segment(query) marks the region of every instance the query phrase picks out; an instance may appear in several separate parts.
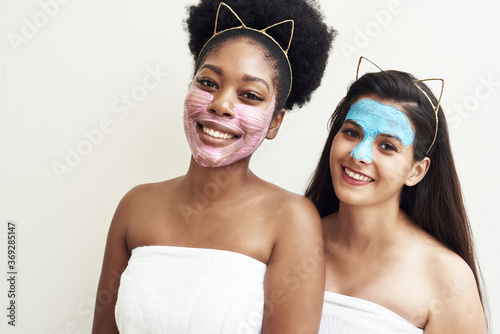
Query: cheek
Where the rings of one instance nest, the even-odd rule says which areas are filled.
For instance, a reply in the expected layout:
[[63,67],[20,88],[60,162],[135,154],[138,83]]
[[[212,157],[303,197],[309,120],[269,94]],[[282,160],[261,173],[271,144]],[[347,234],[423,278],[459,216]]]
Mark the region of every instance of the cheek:
[[265,112],[261,110],[256,108],[243,105],[236,105],[235,109],[238,120],[245,132],[248,135],[257,133],[263,131],[268,123],[268,117],[266,117]]
[[330,149],[330,165],[332,165],[335,160],[337,154],[338,148],[338,143],[335,136],[335,138],[332,142]]
[[210,104],[214,97],[209,93],[198,88],[194,86],[191,86],[186,96],[184,105],[185,109],[185,116],[191,117],[202,112],[207,110],[208,105]]
[[397,170],[394,171],[398,177],[402,179],[404,183],[406,180],[412,172],[414,164],[413,155],[413,146],[409,146],[405,148],[402,154],[397,155],[397,161],[398,162],[393,165],[397,165]]
[[348,149],[345,144],[345,140],[344,142],[340,137],[340,134],[337,134],[332,143],[330,150],[330,169],[333,175],[333,173],[336,167],[340,168],[339,164],[342,157],[345,156],[346,152],[349,154]]
[[330,151],[330,161],[335,160],[341,159],[343,157],[347,155],[350,155],[350,152],[356,147],[357,143],[347,140],[341,132],[339,132],[334,138],[332,142],[331,148]]
[[274,97],[266,110],[264,110],[254,107],[242,104],[238,104],[234,107],[236,116],[242,128],[247,135],[264,135],[266,134],[271,122],[274,109],[275,101]]
[[[400,183],[404,183],[408,177],[411,171],[412,166],[411,162],[402,155],[395,155],[389,158],[387,157],[381,157],[385,160],[383,163],[383,170],[385,170],[384,174],[391,180],[396,180]],[[379,165],[380,167],[380,159],[379,160]],[[379,167],[379,171],[381,170]]]

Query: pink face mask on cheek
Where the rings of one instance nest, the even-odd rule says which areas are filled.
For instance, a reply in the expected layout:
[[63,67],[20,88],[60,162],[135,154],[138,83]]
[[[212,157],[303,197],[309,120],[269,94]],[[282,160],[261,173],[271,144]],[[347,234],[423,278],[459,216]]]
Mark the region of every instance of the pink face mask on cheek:
[[[220,167],[228,165],[247,157],[255,151],[264,139],[267,134],[271,122],[275,104],[275,100],[274,96],[266,111],[258,108],[242,104],[238,104],[234,105],[234,117],[231,118],[214,114],[208,112],[208,105],[213,101],[213,95],[192,85],[185,99],[184,118],[184,128],[192,154],[196,162],[205,167]],[[209,121],[220,125],[231,130],[232,133],[238,134],[237,138],[225,139],[228,144],[218,147],[208,145],[201,140],[200,136],[205,135],[200,128],[199,124],[205,121]]]

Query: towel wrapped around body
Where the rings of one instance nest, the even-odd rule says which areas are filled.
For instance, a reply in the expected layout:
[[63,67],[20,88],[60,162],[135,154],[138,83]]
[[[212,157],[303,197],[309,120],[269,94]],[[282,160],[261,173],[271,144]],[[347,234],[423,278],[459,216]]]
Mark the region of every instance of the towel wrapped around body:
[[146,246],[133,249],[128,265],[122,275],[115,310],[115,317],[120,334],[157,334],[225,333],[244,334],[261,332],[264,303],[264,276],[268,265],[251,257],[235,252],[214,249],[168,246]]
[[338,333],[347,334],[422,334],[424,330],[415,326],[394,312],[378,304],[365,300],[335,293],[327,291],[325,291],[323,310],[319,334],[334,334]]

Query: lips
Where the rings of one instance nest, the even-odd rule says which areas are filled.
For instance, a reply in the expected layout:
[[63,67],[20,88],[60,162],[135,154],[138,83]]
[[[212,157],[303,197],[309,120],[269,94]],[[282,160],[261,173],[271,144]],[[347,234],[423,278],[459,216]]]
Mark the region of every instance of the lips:
[[235,136],[227,133],[221,132],[217,130],[212,129],[204,126],[201,126],[203,132],[208,135],[215,138],[224,139],[231,139],[235,138]]
[[350,169],[346,167],[343,167],[343,171],[342,175],[344,179],[345,180],[349,183],[355,185],[365,185],[375,181],[373,180],[375,179],[368,177],[370,176],[365,175]]
[[210,121],[201,121],[197,123],[197,127],[205,134],[215,139],[227,140],[236,139],[240,137],[240,135],[230,128],[216,122]]

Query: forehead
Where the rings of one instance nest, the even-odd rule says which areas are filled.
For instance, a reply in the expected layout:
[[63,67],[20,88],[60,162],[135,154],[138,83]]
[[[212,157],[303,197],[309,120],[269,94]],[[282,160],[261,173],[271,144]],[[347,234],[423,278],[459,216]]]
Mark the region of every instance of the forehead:
[[378,133],[396,136],[407,146],[412,143],[414,135],[411,123],[405,113],[394,105],[384,103],[367,98],[359,100],[352,105],[346,117],[346,121],[351,120],[360,126],[366,132],[374,135]]
[[255,75],[261,77],[266,77],[270,79],[274,78],[274,70],[271,62],[269,61],[265,51],[258,43],[249,38],[242,37],[238,38],[234,38],[223,41],[208,52],[204,60],[200,65],[209,64],[224,68],[230,73],[243,73],[249,75]]

